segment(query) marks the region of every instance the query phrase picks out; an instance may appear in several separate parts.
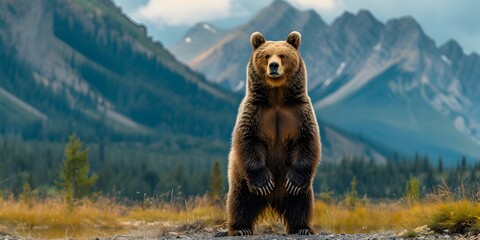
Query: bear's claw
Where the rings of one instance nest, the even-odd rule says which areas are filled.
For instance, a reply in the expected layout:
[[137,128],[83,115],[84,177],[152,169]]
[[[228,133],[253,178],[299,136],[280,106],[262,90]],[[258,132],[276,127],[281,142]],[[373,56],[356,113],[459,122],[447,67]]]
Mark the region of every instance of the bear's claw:
[[312,231],[310,229],[306,228],[302,229],[300,229],[294,232],[296,233],[293,234],[302,235],[313,235]]
[[266,186],[260,187],[259,186],[256,190],[256,194],[264,196],[270,193],[274,188],[274,183],[272,179],[269,179],[269,180]]
[[253,234],[252,230],[248,229],[243,229],[235,231],[234,236],[238,236],[253,235]]
[[298,195],[302,189],[302,187],[296,186],[294,186],[290,180],[290,179],[287,178],[287,179],[284,185],[289,193],[294,195]]

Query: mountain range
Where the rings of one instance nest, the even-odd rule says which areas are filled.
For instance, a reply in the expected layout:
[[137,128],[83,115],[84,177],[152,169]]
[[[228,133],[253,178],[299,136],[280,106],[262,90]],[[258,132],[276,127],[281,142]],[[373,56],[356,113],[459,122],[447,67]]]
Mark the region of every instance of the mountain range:
[[252,32],[260,30],[270,40],[283,40],[293,29],[302,33],[301,53],[307,65],[309,93],[317,113],[317,117],[330,126],[407,155],[418,153],[453,160],[463,155],[475,158],[480,157],[480,57],[477,53],[465,54],[459,44],[452,39],[439,47],[423,30],[413,17],[407,16],[382,22],[376,19],[369,11],[361,10],[355,14],[346,11],[329,25],[313,10],[300,11],[283,0],[277,0],[263,9],[248,22],[234,29],[223,30],[207,23],[197,25],[187,32],[183,40],[168,48],[177,58],[203,74],[212,82],[232,91],[243,92],[245,84],[245,67],[251,52],[249,37]]
[[145,27],[135,24],[128,18],[109,0],[41,0],[37,1],[23,0],[6,0],[0,2],[0,102],[1,132],[21,135],[26,138],[57,139],[75,131],[88,139],[98,139],[99,135],[105,134],[114,139],[133,139],[173,135],[190,135],[220,139],[229,138],[235,117],[235,110],[239,97],[207,81],[204,76],[193,71],[178,61],[159,43],[147,36]]
[[[220,141],[228,145],[241,95],[219,86],[179,61],[160,43],[148,37],[146,28],[133,22],[126,16],[109,0],[37,0],[5,0],[0,3],[0,135],[18,135],[27,140],[34,139],[45,141],[65,140],[70,133],[74,132],[87,142],[110,141],[151,142],[173,139],[177,142],[188,141],[192,138],[202,141]],[[325,159],[338,159],[345,156],[370,156],[381,163],[393,150],[362,140],[361,137],[325,123],[321,124]],[[200,23],[189,34],[215,33],[218,37],[227,33],[209,27],[208,23]],[[206,35],[196,48],[201,49],[206,48],[205,42],[216,41]],[[184,53],[193,57],[197,52]],[[192,46],[197,42],[191,41]]]

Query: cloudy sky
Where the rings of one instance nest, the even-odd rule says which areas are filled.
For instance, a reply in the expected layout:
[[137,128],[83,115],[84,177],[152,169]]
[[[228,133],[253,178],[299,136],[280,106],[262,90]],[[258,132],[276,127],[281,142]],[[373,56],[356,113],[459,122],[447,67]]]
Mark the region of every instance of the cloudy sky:
[[[409,15],[413,16],[421,25],[426,33],[440,46],[449,39],[456,39],[468,54],[473,51],[480,53],[480,0],[405,0],[401,1],[387,0],[371,0],[367,1],[349,0],[286,0],[298,9],[315,9],[328,24],[345,11],[356,12],[361,9],[367,9],[378,19],[384,22],[389,19]],[[218,27],[227,28],[232,28],[246,22],[262,8],[269,4],[274,0],[204,0],[200,1],[194,0],[112,0],[118,5],[134,20],[147,26],[149,34],[166,45],[170,45],[180,40],[188,28],[199,22],[209,22]]]

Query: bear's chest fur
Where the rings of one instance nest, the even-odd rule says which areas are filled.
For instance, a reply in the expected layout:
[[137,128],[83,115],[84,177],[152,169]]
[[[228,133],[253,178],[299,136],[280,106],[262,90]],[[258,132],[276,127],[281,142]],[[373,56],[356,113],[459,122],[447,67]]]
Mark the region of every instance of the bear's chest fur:
[[258,131],[260,139],[268,145],[268,149],[273,150],[281,154],[282,150],[286,150],[288,143],[296,140],[299,133],[299,108],[298,103],[293,101],[288,97],[290,93],[288,88],[281,87],[279,88],[272,88],[265,91],[263,101],[258,105],[257,118]]
[[298,117],[294,108],[286,106],[277,105],[263,106],[259,108],[258,115],[258,122],[260,138],[271,146],[268,147],[273,147],[277,146],[282,147],[291,140],[296,139],[299,131]]

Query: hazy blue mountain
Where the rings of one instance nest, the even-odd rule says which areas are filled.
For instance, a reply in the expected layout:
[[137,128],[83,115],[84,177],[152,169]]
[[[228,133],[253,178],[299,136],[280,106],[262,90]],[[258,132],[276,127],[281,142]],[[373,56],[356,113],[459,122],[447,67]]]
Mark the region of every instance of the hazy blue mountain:
[[[74,131],[88,141],[109,139],[154,141],[160,137],[185,137],[192,136],[202,139],[219,139],[223,142],[229,141],[239,102],[241,96],[222,89],[218,85],[207,82],[203,76],[194,72],[174,58],[160,43],[152,41],[146,34],[146,29],[133,23],[126,17],[108,0],[87,0],[83,1],[65,0],[47,1],[9,0],[0,2],[0,119],[0,134],[19,134],[25,138],[55,139],[64,138]],[[348,133],[327,124],[321,124],[324,147],[324,160],[336,160],[346,156],[368,156],[382,163],[393,151],[385,147],[369,143],[357,135]],[[218,41],[225,33],[205,23],[201,23],[185,35],[192,40],[179,45],[180,49],[200,49],[201,45],[195,45],[198,40]],[[311,10],[304,19],[302,24],[314,28],[307,20],[319,17]],[[300,14],[294,11],[290,14]]]
[[[442,59],[449,65],[450,65],[454,75],[461,83],[463,87],[464,92],[472,102],[473,104],[478,106],[479,102],[478,100],[480,95],[480,86],[479,82],[480,76],[480,55],[476,53],[472,53],[468,55],[466,55],[461,47],[457,42],[453,40],[449,40],[439,48],[442,54]],[[480,108],[476,107],[478,108],[473,108],[476,119],[480,119]]]
[[[314,91],[315,106],[319,114],[327,121],[350,131],[363,133],[374,141],[382,142],[403,152],[417,151],[435,156],[442,156],[448,159],[457,159],[462,154],[475,157],[479,155],[478,117],[474,114],[478,109],[477,105],[472,104],[475,99],[474,95],[470,95],[465,92],[466,86],[455,74],[448,60],[423,31],[417,22],[411,17],[389,20],[384,26],[378,39],[371,52],[364,58],[361,66],[357,71],[338,75],[340,83],[334,84],[332,90],[328,85],[320,91]],[[333,78],[333,82],[338,78]]]
[[0,2],[0,118],[0,132],[18,134],[28,138],[55,138],[76,131],[81,135],[95,138],[102,134],[107,134],[113,138],[142,138],[163,135],[190,135],[224,139],[229,137],[233,126],[238,97],[205,80],[205,78],[178,61],[159,43],[146,36],[146,28],[133,23],[109,0],[37,0],[5,0]]
[[[271,6],[262,10],[253,18],[247,23],[237,28],[232,30],[221,39],[213,42],[205,40],[203,44],[206,47],[194,57],[191,56],[185,57],[185,53],[177,51],[173,48],[169,49],[180,59],[187,59],[185,62],[194,69],[204,73],[209,80],[236,91],[244,89],[245,75],[245,65],[250,55],[251,47],[248,43],[251,33],[255,31],[260,31],[270,39],[285,39],[289,32],[295,30],[301,30],[317,29],[325,27],[326,25],[317,13],[312,10],[303,12],[292,8],[288,3],[281,1],[275,1]],[[307,58],[310,56],[303,56]]]
[[223,38],[209,45],[192,60],[186,61],[189,66],[205,74],[209,80],[230,88],[234,91],[243,91],[245,78],[245,67],[251,51],[248,39],[252,31],[260,31],[269,39],[283,40],[291,30],[296,30],[302,33],[302,45],[300,50],[307,66],[309,77],[309,92],[320,119],[343,131],[360,136],[405,154],[426,153],[434,157],[442,156],[448,160],[457,159],[462,155],[478,158],[480,154],[480,108],[478,102],[480,95],[480,56],[475,53],[466,56],[459,44],[452,40],[439,47],[424,32],[419,24],[410,16],[390,20],[384,23],[376,19],[370,12],[362,10],[355,14],[346,12],[328,25],[313,10],[301,11],[296,9],[283,0],[277,0],[262,10],[248,22],[226,34]]
[[179,60],[183,62],[187,62],[191,60],[203,52],[206,48],[222,39],[228,31],[221,29],[217,28],[209,23],[203,22],[197,24],[186,33],[182,39],[182,41],[169,47],[171,51]]

